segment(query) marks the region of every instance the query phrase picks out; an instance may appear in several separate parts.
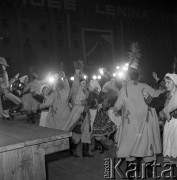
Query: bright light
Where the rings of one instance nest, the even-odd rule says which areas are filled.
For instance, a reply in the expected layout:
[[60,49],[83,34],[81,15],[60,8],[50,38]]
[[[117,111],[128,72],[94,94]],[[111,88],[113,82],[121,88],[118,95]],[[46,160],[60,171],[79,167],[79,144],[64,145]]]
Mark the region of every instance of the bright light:
[[125,63],[125,66],[128,67],[129,65],[129,63]]
[[50,74],[51,75],[48,75],[46,79],[48,83],[52,84],[55,83],[56,79],[55,76],[54,76]]
[[62,82],[64,79],[62,76],[61,78]]
[[104,74],[104,70],[105,69],[101,68],[100,67],[99,72],[102,76]]
[[113,77],[116,77],[116,73],[113,73]]
[[83,79],[87,79],[87,76],[86,75],[82,76],[85,78]]
[[119,65],[118,67],[117,65],[116,69],[120,69]]
[[124,66],[123,69],[125,71],[129,70],[128,69],[128,66]]
[[94,74],[93,79],[94,80],[98,79],[97,78]]
[[71,77],[70,80],[73,81],[74,81],[74,77]]
[[100,80],[101,78],[101,76],[99,74],[97,78]]
[[119,78],[123,78],[124,77],[124,73],[123,72],[119,72],[118,75]]

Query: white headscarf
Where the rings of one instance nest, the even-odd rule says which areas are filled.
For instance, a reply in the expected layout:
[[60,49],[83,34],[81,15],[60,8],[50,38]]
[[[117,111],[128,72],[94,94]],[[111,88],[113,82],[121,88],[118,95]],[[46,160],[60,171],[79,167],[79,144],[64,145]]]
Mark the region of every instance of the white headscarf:
[[172,73],[174,74],[172,74],[168,73],[164,76],[166,77],[170,77],[173,81],[176,86],[177,86],[177,74]]
[[93,90],[96,89],[98,89],[98,91],[101,91],[101,88],[97,80],[90,80],[90,85]]
[[23,76],[19,78],[20,82],[24,83],[26,77],[29,77],[26,75],[24,76]]
[[48,87],[49,89],[49,85],[47,84],[45,84],[40,87],[40,92],[38,93],[42,94],[44,92],[42,92],[45,87]]

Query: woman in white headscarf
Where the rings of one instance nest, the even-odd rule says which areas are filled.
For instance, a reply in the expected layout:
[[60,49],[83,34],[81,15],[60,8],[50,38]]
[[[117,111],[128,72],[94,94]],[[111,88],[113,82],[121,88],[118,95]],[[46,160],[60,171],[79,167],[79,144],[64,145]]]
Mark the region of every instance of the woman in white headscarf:
[[177,74],[173,74],[167,73],[165,77],[166,91],[158,96],[159,97],[151,98],[145,90],[143,93],[144,97],[149,106],[161,108],[160,116],[165,120],[166,120],[164,128],[163,141],[163,149],[164,161],[177,164]]
[[[63,72],[61,74],[58,80],[56,88],[53,93],[50,94],[45,103],[39,105],[40,109],[50,107],[46,122],[46,127],[62,130],[65,130],[64,126],[69,118],[70,114],[70,110],[68,102],[69,93],[70,89],[68,81]],[[61,78],[62,76],[62,80]]]
[[[42,86],[40,92],[40,93],[43,98],[43,103],[45,103],[50,96],[50,91],[51,91],[48,85],[46,84]],[[41,113],[39,124],[39,126],[45,127],[46,126],[46,122],[49,111],[49,108],[45,108]]]

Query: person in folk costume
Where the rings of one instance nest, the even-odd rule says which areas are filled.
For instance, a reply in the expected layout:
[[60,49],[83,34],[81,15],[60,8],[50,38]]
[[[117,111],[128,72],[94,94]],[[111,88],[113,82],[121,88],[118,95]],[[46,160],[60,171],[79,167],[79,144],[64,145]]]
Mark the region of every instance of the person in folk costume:
[[80,138],[82,145],[83,143],[83,157],[93,157],[93,155],[89,153],[89,144],[91,144],[91,132],[94,120],[96,115],[98,103],[98,97],[99,93],[101,90],[101,88],[99,84],[96,80],[90,80],[90,82],[88,85],[88,95],[89,93],[87,100],[85,104],[84,110],[79,119],[77,124],[72,131],[74,137],[78,136],[77,137],[78,141]]
[[110,81],[111,79],[111,74],[110,73],[107,69],[103,69],[103,74],[100,75],[102,76],[101,79],[99,81],[100,87],[103,88],[103,87],[105,84],[105,83]]
[[[78,157],[77,152],[76,154],[77,148],[77,144],[78,144],[80,140],[80,136],[78,136],[79,133],[75,132],[78,130],[76,130],[78,126],[76,125],[81,124],[79,125],[83,124],[78,121],[81,120],[81,122],[85,119],[86,115],[86,113],[84,111],[86,103],[86,100],[88,96],[87,85],[87,80],[82,77],[82,78],[79,79],[79,89],[75,98],[75,101],[73,103],[73,107],[70,116],[65,125],[64,128],[67,131],[71,131],[73,132],[71,140],[71,152],[73,156]],[[81,132],[79,129],[80,132],[81,134]],[[80,129],[82,128],[78,128]]]
[[[120,109],[122,112],[122,131],[119,143],[117,149],[117,154],[116,152],[118,158],[124,158],[127,162],[127,166],[126,171],[132,168],[131,162],[136,163],[136,167],[137,173],[140,173],[141,161],[143,159],[145,163],[149,163],[149,165],[153,163],[156,158],[156,155],[161,153],[161,147],[160,132],[159,128],[158,119],[155,109],[150,107],[145,103],[142,92],[145,88],[151,96],[155,95],[154,89],[146,84],[139,82],[139,73],[137,68],[140,55],[137,45],[139,44],[132,44],[132,50],[130,58],[128,73],[128,81],[121,89],[117,100],[115,104],[114,110],[116,114]],[[147,166],[148,170],[148,177],[152,177],[152,166],[151,166]],[[131,173],[126,176],[132,176]]]
[[119,90],[119,86],[118,82],[115,77],[113,78],[109,81],[108,81],[103,85],[102,90],[104,93],[108,93],[110,90],[114,91],[117,96],[118,96]]
[[83,76],[82,72],[83,68],[83,61],[79,60],[78,61],[74,61],[75,74],[74,75],[74,80],[72,84],[72,89],[71,87],[70,96],[71,104],[73,105],[75,101],[76,97],[77,96],[80,85],[80,80]]
[[[22,84],[23,83],[24,88],[23,89],[21,93],[24,94],[24,91],[23,90],[25,89],[29,82],[29,77],[26,75],[21,77],[20,76],[19,80]],[[26,92],[25,91],[25,93],[26,93]]]
[[89,110],[91,125],[91,130],[93,129],[93,125],[97,112],[99,99],[99,95],[101,91],[101,88],[97,80],[90,80],[89,87],[89,95],[87,101],[87,105],[89,106]]
[[152,72],[152,75],[156,82],[154,89],[155,89],[159,90],[159,94],[165,91],[165,81],[160,79],[157,74],[156,72]]
[[24,111],[31,112],[35,111],[40,103],[36,98],[35,100],[35,95],[38,94],[39,94],[41,86],[46,83],[43,81],[38,80],[38,75],[35,73],[33,73],[33,80],[27,84],[23,91],[23,95],[24,94],[22,99],[23,105],[23,106],[22,110]]
[[142,91],[146,102],[149,106],[157,108],[160,110],[159,115],[165,122],[164,128],[163,131],[163,150],[164,162],[167,162],[173,164],[177,164],[177,150],[176,152],[177,146],[177,122],[177,110],[176,112],[177,106],[177,81],[176,66],[173,70],[173,73],[167,73],[164,78],[166,87],[166,91],[158,96],[159,97],[154,97],[150,96],[146,90]]
[[95,146],[93,150],[94,151],[98,150],[101,154],[102,153],[106,150],[108,150],[108,148],[104,142],[107,136],[108,137],[114,132],[116,131],[116,126],[111,120],[109,117],[108,113],[109,105],[109,100],[107,99],[105,99],[105,95],[100,93],[99,98],[99,102],[97,113],[93,124],[92,133],[92,137],[96,138],[95,139]]
[[70,87],[67,79],[64,73],[65,72],[60,72],[59,75],[57,84],[56,88],[49,96],[45,102],[39,105],[39,109],[49,108],[49,110],[46,121],[46,127],[62,130],[65,130],[65,125],[70,116],[70,110],[68,102],[69,93],[70,91]]
[[118,97],[119,91],[119,90],[121,87],[121,82],[119,82],[119,80],[115,78],[112,78],[111,80],[104,84],[102,92],[103,91],[105,95],[106,100],[107,99],[108,99],[109,105],[108,114],[113,123],[117,126],[117,130],[113,133],[111,134],[109,138],[114,142],[118,143],[119,138],[121,131],[121,116],[118,115],[114,113],[114,108],[113,108]]
[[[0,79],[0,95],[1,93],[0,107],[1,115],[7,119],[8,120],[12,120],[11,116],[10,118],[9,110],[14,108],[18,106],[22,103],[21,99],[16,96],[10,92],[10,86],[8,76],[6,69],[7,66],[8,68],[8,65],[5,59],[6,58],[0,57],[0,63],[2,66],[3,74],[3,78]],[[17,78],[18,78],[19,73],[14,77]]]
[[[51,91],[48,85],[46,84],[42,86],[40,92],[40,94],[44,97],[43,102],[44,104],[46,102],[49,97],[49,96],[51,92]],[[39,124],[39,126],[47,127],[46,126],[46,122],[49,110],[49,107],[45,108],[44,108],[41,113]]]
[[[120,87],[121,87],[121,83],[118,79],[114,77],[115,78],[113,78],[109,81],[104,84],[102,88],[102,92],[104,93],[105,97],[105,99],[108,99],[109,105],[109,107],[108,114],[111,119],[115,124],[119,126],[120,124],[120,120],[118,121],[117,117],[114,116],[113,108],[118,96]],[[114,134],[111,135],[113,136],[109,137],[114,141]]]

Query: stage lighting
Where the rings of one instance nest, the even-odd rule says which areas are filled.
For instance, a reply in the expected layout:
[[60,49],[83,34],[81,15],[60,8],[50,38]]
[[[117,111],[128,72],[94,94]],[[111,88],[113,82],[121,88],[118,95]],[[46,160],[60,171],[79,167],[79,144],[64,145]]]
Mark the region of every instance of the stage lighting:
[[105,69],[101,68],[100,67],[99,72],[102,76],[104,74],[104,70]]
[[73,81],[74,81],[74,77],[71,77],[70,80]]
[[129,63],[125,63],[125,66],[128,67],[129,65]]
[[97,78],[98,79],[99,79],[100,81],[101,77],[99,74]]
[[82,76],[85,78],[83,79],[87,79],[87,76],[86,75]]
[[124,79],[125,74],[123,72],[119,72],[118,75],[118,77],[122,79],[123,77]]
[[56,82],[56,78],[55,75],[49,74],[51,75],[48,75],[46,79],[49,84],[54,84]]
[[97,78],[97,76],[95,74],[93,77],[93,80],[96,80]]
[[113,77],[116,77],[118,75],[115,73],[113,73]]
[[128,66],[123,66],[123,68],[121,68],[125,71],[128,71]]
[[118,65],[116,68],[117,70],[121,68],[119,67]]

